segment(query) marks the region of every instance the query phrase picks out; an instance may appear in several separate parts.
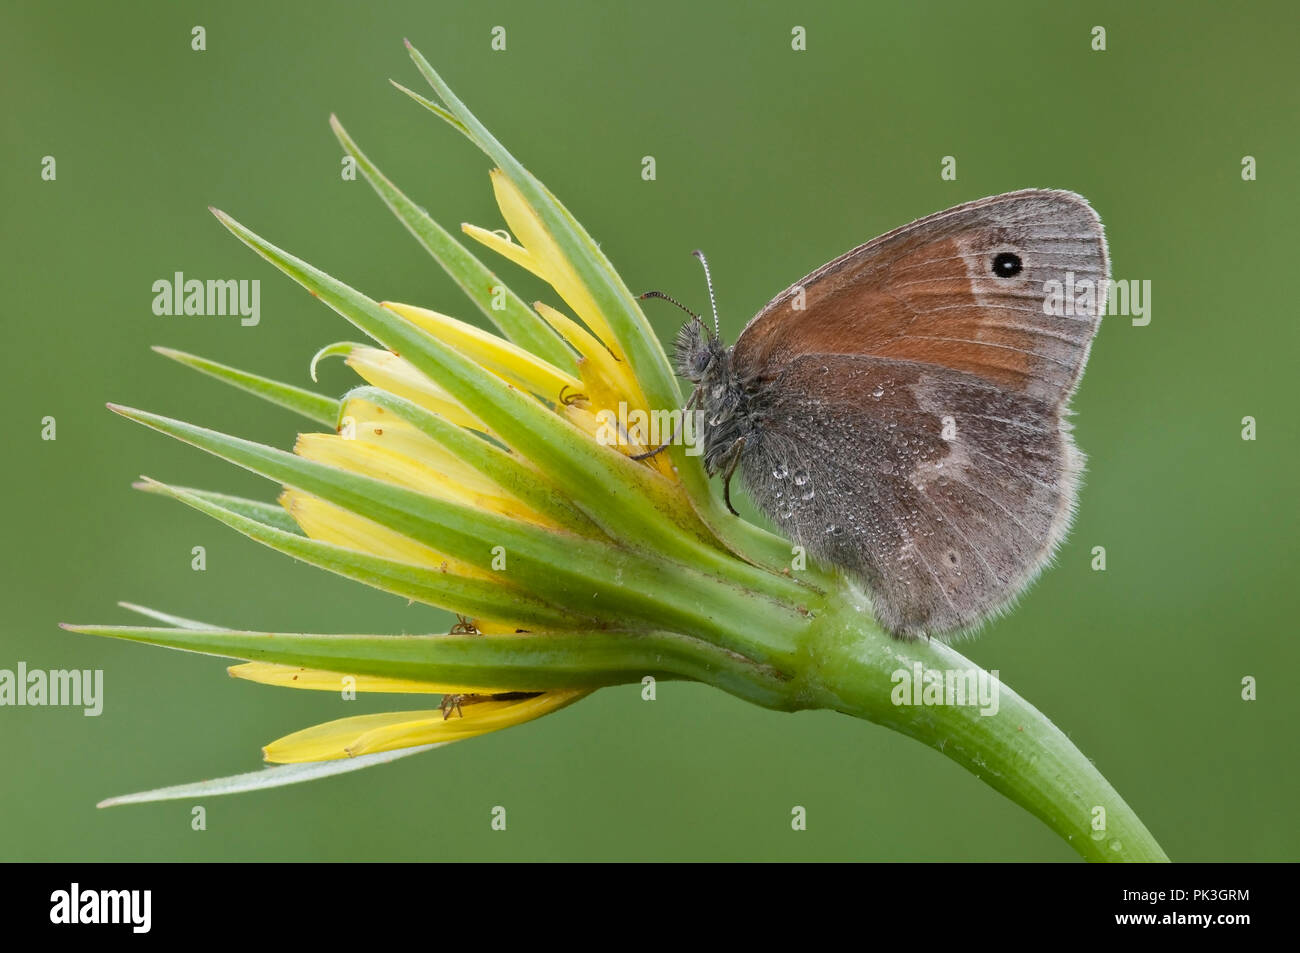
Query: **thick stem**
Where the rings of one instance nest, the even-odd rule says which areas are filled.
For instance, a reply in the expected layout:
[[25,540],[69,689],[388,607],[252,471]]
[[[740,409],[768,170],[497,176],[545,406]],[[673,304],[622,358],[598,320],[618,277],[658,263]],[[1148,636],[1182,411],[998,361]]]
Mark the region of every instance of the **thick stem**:
[[[930,745],[1045,822],[1088,861],[1169,861],[1167,856],[1137,816],[1082,752],[1040,711],[1001,682],[945,644],[935,641],[900,642],[882,631],[871,616],[867,598],[847,587],[831,594],[805,636],[804,651],[794,678],[792,707],[833,709],[880,724]],[[938,677],[945,681],[925,692],[926,683]]]

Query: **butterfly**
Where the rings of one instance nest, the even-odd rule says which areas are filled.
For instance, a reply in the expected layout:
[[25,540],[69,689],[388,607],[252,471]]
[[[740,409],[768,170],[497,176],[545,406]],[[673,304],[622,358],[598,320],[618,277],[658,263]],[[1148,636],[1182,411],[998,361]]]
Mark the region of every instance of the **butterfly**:
[[[1068,191],[1026,189],[970,202],[905,225],[841,255],[777,295],[750,321],[732,348],[718,334],[695,315],[676,338],[676,371],[695,385],[690,404],[702,413],[704,464],[710,475],[722,474],[729,508],[731,476],[738,470],[755,504],[811,556],[838,566],[864,583],[879,622],[897,637],[944,636],[971,629],[1010,605],[1046,565],[1070,528],[1084,459],[1071,438],[1068,403],[1077,387],[1104,310],[1109,268],[1102,221],[1084,198]],[[1089,286],[1097,290],[1069,309],[1045,307],[1051,288]]]

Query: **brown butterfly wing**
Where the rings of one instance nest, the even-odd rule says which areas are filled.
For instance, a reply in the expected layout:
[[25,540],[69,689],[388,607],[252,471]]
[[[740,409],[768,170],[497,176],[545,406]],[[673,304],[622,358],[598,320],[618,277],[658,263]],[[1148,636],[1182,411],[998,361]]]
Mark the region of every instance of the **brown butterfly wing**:
[[1000,388],[972,374],[936,366],[861,355],[815,355],[796,358],[785,365],[777,378],[750,398],[757,439],[746,442],[741,471],[755,501],[808,554],[848,569],[868,585],[879,621],[898,635],[939,634],[973,625],[1005,605],[1032,580],[1068,527],[1081,459],[1049,402]]
[[[868,585],[879,621],[898,635],[939,634],[975,625],[1010,602],[1040,570],[1068,529],[1082,460],[1061,416],[1080,375],[1104,305],[1097,294],[1091,311],[1062,318],[1043,314],[1044,282],[1089,279],[1104,287],[1108,268],[1100,221],[1082,199],[1069,193],[1030,191],[982,200],[919,221],[866,244],[826,266],[778,297],[751,322],[734,349],[734,369],[747,391],[753,432],[742,453],[742,473],[758,505],[809,553],[849,569]],[[989,270],[993,257],[1008,250],[1021,258],[1021,274],[1000,279]],[[801,287],[805,309],[792,307]]]
[[[1109,266],[1100,219],[1084,199],[1068,191],[1026,190],[987,198],[932,215],[868,242],[820,268],[776,297],[750,322],[736,344],[734,360],[742,381],[747,374],[768,375],[793,357],[803,354],[857,353],[935,364],[969,372],[1003,386],[1041,397],[1065,401],[1079,378],[1103,309]],[[1097,290],[1091,305],[1064,317],[1044,314],[1047,282],[1080,289],[1086,279]],[[994,275],[991,262],[1002,252],[1018,256],[1023,269],[1012,278]]]

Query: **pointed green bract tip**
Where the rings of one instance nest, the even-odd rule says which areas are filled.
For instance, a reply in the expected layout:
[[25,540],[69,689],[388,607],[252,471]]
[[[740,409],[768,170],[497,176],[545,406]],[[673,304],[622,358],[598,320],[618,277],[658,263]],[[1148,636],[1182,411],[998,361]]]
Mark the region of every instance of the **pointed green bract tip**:
[[112,412],[131,420],[143,423],[147,422],[147,419],[152,416],[146,412],[124,405],[109,402],[105,406]]

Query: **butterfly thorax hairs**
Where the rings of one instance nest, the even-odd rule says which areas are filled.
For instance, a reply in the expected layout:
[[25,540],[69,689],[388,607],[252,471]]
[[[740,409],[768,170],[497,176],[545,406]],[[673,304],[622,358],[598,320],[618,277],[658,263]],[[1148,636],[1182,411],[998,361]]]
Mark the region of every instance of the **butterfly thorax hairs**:
[[749,393],[734,371],[733,349],[724,345],[721,339],[717,305],[707,259],[700,250],[692,251],[704,270],[713,318],[713,329],[709,329],[699,315],[664,293],[653,291],[640,296],[662,298],[689,314],[691,319],[678,332],[675,343],[675,364],[678,374],[695,385],[685,409],[687,413],[694,411],[702,415],[703,457],[706,472],[711,476],[722,472],[724,483],[724,500],[733,514],[737,512],[730,500],[730,480],[742,458],[744,449],[757,443],[760,432],[751,416]]
[[696,408],[703,417],[703,463],[710,476],[722,472],[730,474],[744,446],[758,437],[749,414],[749,399],[743,386],[734,373],[731,348],[725,346],[716,332],[708,329],[700,319],[694,318],[680,329],[675,344],[675,361],[678,374],[696,386],[687,407]]

